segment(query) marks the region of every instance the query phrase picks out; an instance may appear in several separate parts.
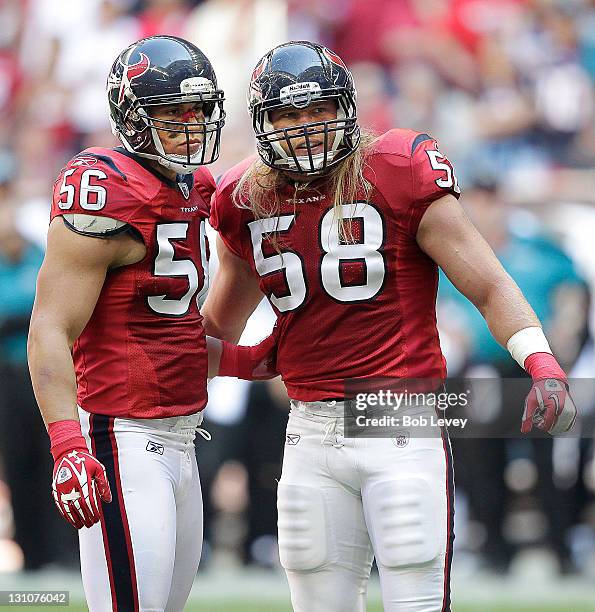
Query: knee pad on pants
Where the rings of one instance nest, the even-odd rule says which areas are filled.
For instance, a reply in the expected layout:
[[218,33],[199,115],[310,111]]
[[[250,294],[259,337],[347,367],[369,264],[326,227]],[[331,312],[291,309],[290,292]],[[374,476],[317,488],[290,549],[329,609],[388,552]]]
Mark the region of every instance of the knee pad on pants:
[[312,570],[321,566],[327,561],[328,551],[324,500],[321,490],[311,487],[286,484],[281,482],[278,487],[278,527],[279,549],[281,565],[288,570]]
[[373,484],[366,495],[368,508],[369,531],[373,534],[374,550],[378,563],[390,568],[429,563],[437,557],[443,547],[443,533],[446,528],[446,518],[441,511],[437,493],[426,480],[419,478],[402,478]]

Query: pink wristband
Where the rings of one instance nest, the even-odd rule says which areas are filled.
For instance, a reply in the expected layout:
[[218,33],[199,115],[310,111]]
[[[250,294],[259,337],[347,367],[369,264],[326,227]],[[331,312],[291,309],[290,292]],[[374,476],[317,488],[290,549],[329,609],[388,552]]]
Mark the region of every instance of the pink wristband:
[[534,381],[538,380],[542,380],[550,378],[560,380],[567,384],[567,378],[565,373],[555,358],[551,353],[541,352],[530,354],[524,361],[524,368],[531,376]]
[[80,422],[75,420],[63,420],[48,424],[48,433],[51,445],[50,451],[55,461],[67,451],[77,449],[88,451],[86,443],[81,431]]

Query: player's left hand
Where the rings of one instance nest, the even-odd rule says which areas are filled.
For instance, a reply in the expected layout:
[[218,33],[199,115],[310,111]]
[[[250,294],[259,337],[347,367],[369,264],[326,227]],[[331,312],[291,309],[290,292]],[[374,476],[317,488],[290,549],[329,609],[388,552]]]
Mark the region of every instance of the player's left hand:
[[521,433],[528,433],[534,427],[552,435],[557,435],[569,431],[575,423],[577,411],[569,392],[567,382],[553,378],[532,381],[533,385],[525,401],[525,405],[521,428]]

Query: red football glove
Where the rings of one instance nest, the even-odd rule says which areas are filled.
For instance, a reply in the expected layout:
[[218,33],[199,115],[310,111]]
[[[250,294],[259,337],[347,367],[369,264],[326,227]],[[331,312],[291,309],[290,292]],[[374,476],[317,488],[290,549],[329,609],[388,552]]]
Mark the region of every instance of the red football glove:
[[557,435],[569,431],[575,423],[577,411],[569,392],[566,376],[553,356],[548,353],[535,353],[526,358],[524,365],[525,369],[533,376],[533,385],[525,401],[525,405],[521,428],[521,433],[528,433],[534,427],[553,435]]
[[48,429],[52,443],[51,451],[55,461],[54,466],[52,484],[53,497],[59,511],[68,522],[78,529],[84,526],[89,527],[100,520],[100,511],[97,498],[97,491],[104,502],[111,502],[112,497],[104,466],[89,452],[82,436],[79,423],[75,421],[60,421],[49,424]]
[[273,378],[279,374],[276,368],[276,364],[278,333],[278,328],[276,324],[271,334],[257,345],[253,346],[240,346],[222,341],[222,350],[219,367],[219,376],[230,376],[248,380],[265,380]]

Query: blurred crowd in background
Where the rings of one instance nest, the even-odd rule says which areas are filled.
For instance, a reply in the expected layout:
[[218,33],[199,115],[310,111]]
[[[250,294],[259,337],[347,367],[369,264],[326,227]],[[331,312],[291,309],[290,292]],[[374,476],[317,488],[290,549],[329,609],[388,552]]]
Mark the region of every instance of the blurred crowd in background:
[[[0,403],[0,571],[33,570],[53,565],[77,567],[75,532],[58,517],[50,497],[51,461],[46,434],[32,394],[26,367],[26,334],[47,225],[52,183],[64,163],[82,148],[116,145],[109,128],[104,85],[111,63],[119,51],[138,38],[161,33],[181,36],[198,45],[212,61],[226,95],[227,124],[223,133],[221,157],[212,169],[216,176],[255,150],[244,96],[256,60],[272,46],[290,39],[308,39],[327,44],[352,68],[357,88],[359,124],[380,133],[396,126],[432,133],[455,166],[463,193],[461,202],[534,307],[563,366],[577,379],[575,401],[583,414],[595,410],[595,355],[592,336],[595,320],[591,299],[595,276],[595,0],[19,0],[0,0]],[[582,431],[582,436],[562,440],[482,439],[453,441],[457,479],[457,557],[493,571],[508,572],[518,553],[535,547],[548,551],[561,573],[595,573],[595,468],[592,431]],[[231,562],[276,567],[276,480],[279,476],[288,403],[281,380],[258,384],[222,378],[211,383],[206,425],[214,439],[197,443],[205,503],[205,564],[222,557]],[[439,324],[450,375],[495,380],[523,375],[506,352],[492,340],[480,315],[442,277],[440,286]],[[504,382],[499,393],[487,398],[474,418],[520,424],[523,397],[511,397]],[[263,306],[251,322],[243,342],[265,336],[272,323],[270,310]]]

